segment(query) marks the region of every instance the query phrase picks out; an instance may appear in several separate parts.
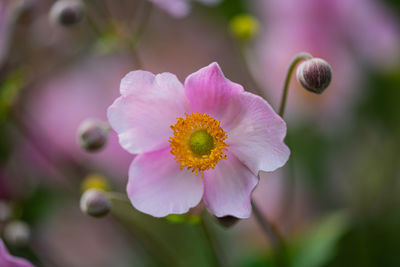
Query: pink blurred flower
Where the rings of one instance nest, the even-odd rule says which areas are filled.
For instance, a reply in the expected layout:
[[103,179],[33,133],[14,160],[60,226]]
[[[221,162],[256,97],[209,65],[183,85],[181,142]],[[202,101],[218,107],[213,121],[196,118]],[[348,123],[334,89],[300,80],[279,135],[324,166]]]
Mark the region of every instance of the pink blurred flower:
[[288,107],[301,112],[307,112],[308,116],[313,115],[322,116],[327,115],[335,117],[341,116],[348,109],[349,105],[360,92],[362,87],[360,80],[361,64],[366,63],[374,67],[389,67],[398,62],[399,56],[399,37],[398,24],[395,20],[395,16],[384,6],[373,0],[306,0],[302,1],[286,0],[272,0],[270,1],[261,1],[261,11],[266,19],[264,23],[265,34],[258,44],[258,50],[262,56],[262,68],[265,75],[265,81],[274,103],[278,103],[281,94],[284,77],[289,63],[292,57],[299,52],[305,51],[310,53],[314,56],[327,60],[332,67],[334,76],[332,85],[320,96],[311,95],[300,88],[293,88],[290,94],[293,101]]
[[164,10],[174,17],[181,18],[187,15],[190,11],[190,2],[196,1],[199,2],[206,4],[215,4],[221,1],[219,0],[148,0],[152,2],[160,8]]
[[48,80],[38,85],[29,105],[26,122],[41,139],[41,147],[54,158],[63,158],[63,156],[68,155],[89,166],[96,166],[116,177],[126,177],[123,171],[128,167],[132,157],[120,147],[116,135],[112,132],[105,149],[97,153],[88,153],[80,148],[77,141],[77,130],[82,121],[88,118],[93,118],[106,121],[106,115],[104,111],[112,100],[119,95],[112,89],[117,86],[121,78],[128,69],[130,65],[124,57],[112,56],[96,56],[80,61],[78,65],[74,65],[55,75]]
[[18,258],[11,255],[7,250],[1,238],[0,240],[0,266],[5,267],[33,267],[33,265],[26,260],[22,258]]
[[248,218],[251,213],[250,197],[258,182],[257,176],[260,170],[272,171],[284,165],[289,156],[289,150],[283,142],[286,131],[286,124],[262,98],[244,91],[243,87],[226,79],[216,62],[188,76],[183,86],[174,74],[166,73],[156,75],[145,71],[134,71],[129,73],[122,79],[120,90],[121,95],[108,109],[109,122],[118,135],[121,146],[132,154],[139,154],[130,165],[127,193],[134,207],[143,212],[160,218],[172,213],[182,214],[198,204],[202,199],[211,212],[219,217],[230,215],[240,218]]

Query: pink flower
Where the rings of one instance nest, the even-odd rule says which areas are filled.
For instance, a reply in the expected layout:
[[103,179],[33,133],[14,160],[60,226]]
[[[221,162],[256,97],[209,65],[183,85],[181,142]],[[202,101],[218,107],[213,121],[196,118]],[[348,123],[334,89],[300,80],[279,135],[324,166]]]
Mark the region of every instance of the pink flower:
[[18,258],[11,255],[7,250],[2,240],[0,238],[0,266],[5,267],[33,267],[33,265],[26,260],[22,258]]
[[286,131],[286,124],[261,97],[245,92],[242,86],[225,78],[217,63],[213,63],[188,76],[183,86],[174,74],[166,73],[156,75],[141,70],[128,73],[121,81],[120,91],[121,95],[108,109],[108,118],[111,125],[118,134],[120,145],[132,154],[139,154],[130,165],[127,193],[134,207],[143,212],[160,218],[172,213],[177,214],[185,213],[191,208],[197,205],[202,199],[211,212],[219,217],[230,215],[240,218],[248,218],[251,213],[250,197],[258,182],[258,171],[272,171],[284,165],[291,153],[283,141]]
[[[190,2],[194,1],[195,0],[149,0],[152,2],[160,8],[164,10],[174,17],[181,18],[187,15],[190,11]],[[214,4],[220,2],[220,0],[197,0],[195,1],[199,2],[206,4]]]
[[[77,130],[82,121],[88,118],[93,118],[101,120],[106,120],[104,111],[112,100],[117,97],[118,93],[112,90],[129,68],[129,64],[126,59],[126,55],[122,56],[111,55],[107,56],[93,56],[82,59],[78,64],[64,69],[63,71],[38,85],[27,106],[27,111],[30,116],[26,117],[26,122],[44,142],[39,144],[45,152],[62,161],[64,154],[71,156],[77,160],[93,166],[100,166],[97,170],[113,174],[117,177],[122,177],[123,173],[119,171],[128,166],[131,159],[130,155],[123,150],[118,143],[117,137],[114,133],[110,135],[107,145],[103,151],[93,154],[82,150],[77,143]],[[29,162],[36,161],[37,157],[35,150],[28,150],[26,145],[22,144],[22,153],[30,156]],[[54,146],[47,146],[48,139]]]

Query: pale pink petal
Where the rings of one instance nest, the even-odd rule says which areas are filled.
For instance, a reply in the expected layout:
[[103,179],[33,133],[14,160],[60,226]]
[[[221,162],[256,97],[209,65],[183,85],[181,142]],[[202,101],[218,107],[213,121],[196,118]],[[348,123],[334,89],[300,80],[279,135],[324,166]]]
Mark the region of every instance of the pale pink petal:
[[129,174],[129,181],[127,187],[127,193],[134,207],[140,211],[156,217],[163,217],[169,214],[181,214],[185,213],[200,202],[203,194],[203,182],[200,174],[197,176],[189,170],[180,170],[180,165],[175,161],[169,147],[161,150],[140,155],[135,158],[130,167]]
[[121,95],[108,109],[107,116],[112,127],[118,134],[120,144],[126,150],[131,153],[136,154],[150,151],[160,149],[168,145],[168,140],[172,132],[170,128],[176,121],[176,117],[182,117],[186,111],[189,111],[189,104],[184,93],[183,87],[175,75],[169,73],[165,73],[154,75],[148,72],[140,71],[132,71],[121,82]]
[[15,257],[8,252],[1,238],[0,241],[0,266],[5,267],[34,267],[31,263],[26,260],[22,258]]
[[239,95],[235,95],[226,111],[225,117],[222,120],[221,126],[227,133],[226,143],[229,145],[228,150],[232,153],[256,175],[260,170],[265,171],[272,171],[284,165],[288,159],[290,151],[283,141],[286,134],[286,125],[282,118],[278,116],[267,102],[259,96],[245,92]]
[[210,114],[213,117],[218,120],[222,117],[232,97],[239,94],[244,91],[243,87],[240,85],[232,82],[225,78],[218,64],[214,62],[187,77],[184,84],[186,94],[193,108],[193,112],[206,113]]
[[140,93],[145,89],[150,88],[154,85],[153,84],[155,77],[156,76],[152,73],[147,71],[139,70],[135,70],[137,71],[132,71],[125,75],[122,79],[120,85],[120,91],[121,95],[125,96],[131,94],[136,94]]
[[204,202],[213,214],[218,217],[228,216],[228,215],[240,218],[248,218],[251,213],[251,205],[250,200],[252,192],[258,183],[258,178],[242,163],[231,153],[227,153],[227,159],[220,160],[214,170],[210,170],[205,173],[204,184],[205,182],[204,197],[203,196]]

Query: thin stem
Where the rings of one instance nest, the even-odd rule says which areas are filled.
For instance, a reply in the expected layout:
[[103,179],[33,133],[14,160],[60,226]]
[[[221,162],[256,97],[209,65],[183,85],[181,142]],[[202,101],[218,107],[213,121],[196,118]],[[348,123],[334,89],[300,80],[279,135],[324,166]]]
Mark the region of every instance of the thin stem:
[[205,221],[206,219],[204,215],[203,214],[201,221],[201,226],[204,233],[204,235],[206,239],[209,244],[210,249],[213,259],[215,267],[216,266],[223,266],[222,262],[218,255],[220,255],[216,240],[212,237],[214,236],[209,227]]
[[290,222],[293,215],[293,203],[295,196],[296,179],[295,178],[295,169],[293,155],[292,153],[292,157],[288,160],[287,165],[287,173],[285,181],[285,185],[283,195],[282,204],[282,208],[281,213],[279,217],[285,221]]
[[267,219],[267,218],[263,216],[260,210],[254,200],[252,198],[251,203],[253,212],[257,221],[265,233],[267,237],[270,241],[276,253],[280,251],[280,250],[283,246],[283,241],[281,237],[278,233],[277,231]]
[[139,8],[140,10],[136,28],[133,34],[134,39],[133,42],[135,48],[139,40],[143,34],[148,24],[151,15],[152,9],[152,5],[149,1],[143,0],[142,1],[141,5]]
[[267,99],[267,94],[266,96],[265,90],[263,90],[257,81],[250,68],[250,66],[246,56],[245,46],[243,43],[239,42],[237,42],[238,49],[240,58],[243,64],[243,65],[248,77],[254,92],[265,99]]
[[112,200],[116,200],[130,204],[130,202],[128,198],[125,194],[118,192],[106,192],[106,196],[110,199]]
[[[126,210],[126,206],[131,209],[131,204],[126,201],[126,197],[121,198],[121,193],[112,193],[113,205],[111,211],[115,218],[117,219],[132,232],[136,240],[140,240],[141,246],[151,257],[156,263],[157,261],[157,266],[180,266],[180,261],[170,249],[170,248],[165,245],[156,238],[146,229],[137,223],[135,219],[131,215],[131,210]],[[116,202],[114,201],[119,201],[121,205]]]
[[291,78],[293,72],[296,66],[300,61],[310,59],[312,58],[311,54],[302,52],[296,55],[289,66],[288,70],[287,71],[284,85],[283,90],[280,106],[278,114],[282,117],[283,117],[285,110],[288,95],[288,91]]
[[88,15],[86,19],[88,23],[88,24],[97,37],[101,37],[103,35],[102,32],[95,22],[93,18],[92,20],[92,17]]

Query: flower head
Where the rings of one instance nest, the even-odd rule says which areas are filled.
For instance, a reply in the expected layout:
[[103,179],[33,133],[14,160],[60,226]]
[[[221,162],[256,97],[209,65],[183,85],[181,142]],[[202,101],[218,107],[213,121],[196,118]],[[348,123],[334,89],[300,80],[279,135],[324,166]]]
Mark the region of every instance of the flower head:
[[121,146],[129,152],[137,155],[130,166],[127,193],[134,207],[143,212],[158,217],[162,217],[171,214],[183,214],[202,200],[216,217],[231,216],[247,219],[251,213],[250,196],[258,182],[258,171],[272,171],[284,165],[290,153],[283,141],[286,131],[286,124],[261,97],[245,92],[242,86],[226,79],[217,63],[213,63],[188,76],[183,86],[174,74],[166,73],[155,75],[149,72],[139,70],[128,73],[122,80],[120,89],[121,95],[108,109],[108,116],[111,127],[118,133]]
[[7,250],[2,240],[0,238],[0,266],[9,267],[33,267],[33,265],[26,260],[22,258],[18,258],[11,255]]

